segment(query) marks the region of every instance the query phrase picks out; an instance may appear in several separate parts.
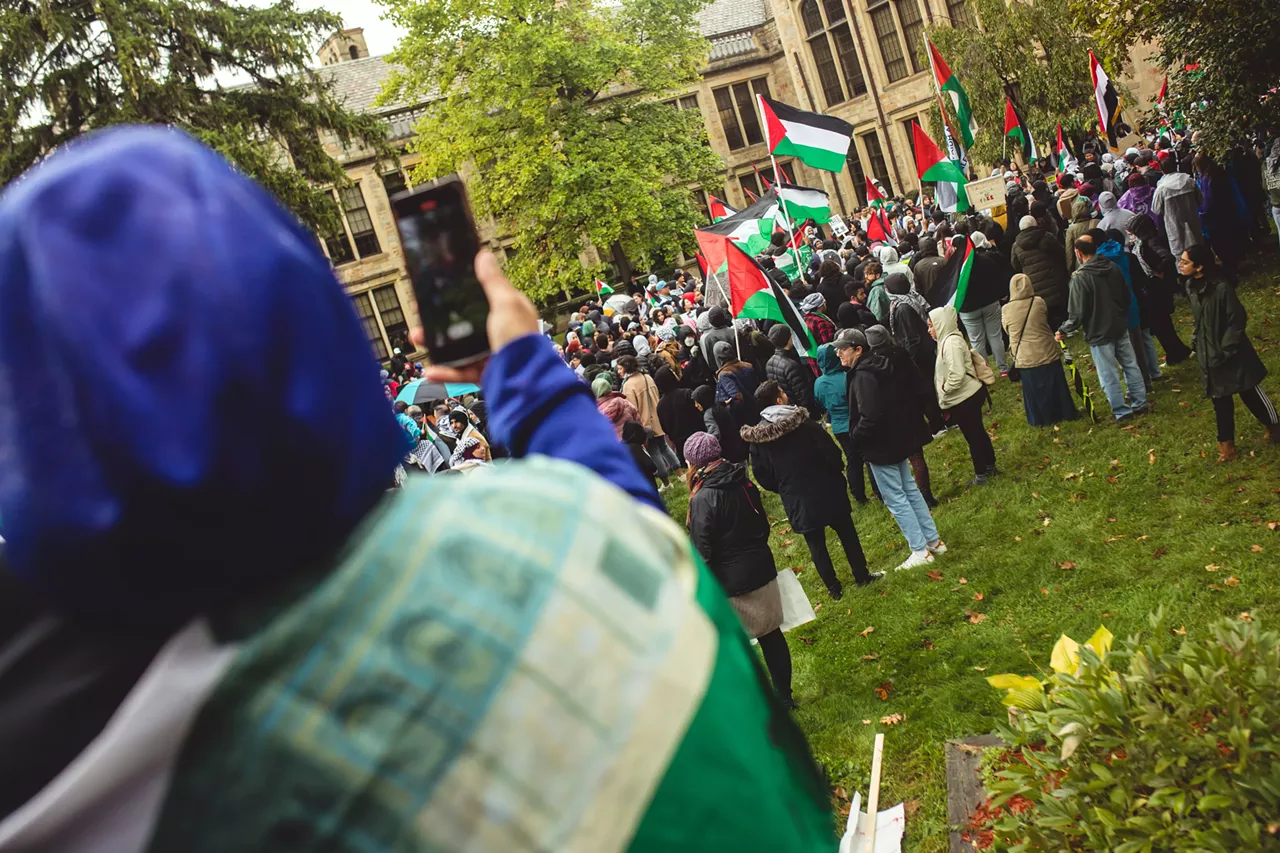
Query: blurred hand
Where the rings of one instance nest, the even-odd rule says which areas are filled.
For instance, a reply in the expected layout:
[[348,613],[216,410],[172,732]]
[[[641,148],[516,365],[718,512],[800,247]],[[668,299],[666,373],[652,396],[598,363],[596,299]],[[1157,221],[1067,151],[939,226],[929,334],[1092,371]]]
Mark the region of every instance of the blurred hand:
[[1058,330],[1055,334],[1055,340],[1060,342],[1064,340],[1065,336]]
[[[486,294],[490,309],[486,326],[491,353],[496,353],[513,340],[540,331],[538,312],[528,297],[514,288],[504,275],[494,255],[489,250],[483,250],[476,256],[475,273]],[[454,383],[479,383],[487,362],[486,360],[457,368],[432,365],[426,368],[426,378],[434,381]],[[425,337],[419,326],[411,331],[410,340],[419,348],[424,347]]]

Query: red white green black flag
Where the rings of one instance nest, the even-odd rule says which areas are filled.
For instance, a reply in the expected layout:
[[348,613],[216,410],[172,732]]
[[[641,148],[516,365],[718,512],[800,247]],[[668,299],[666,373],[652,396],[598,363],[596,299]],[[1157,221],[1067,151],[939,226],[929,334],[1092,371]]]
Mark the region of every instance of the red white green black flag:
[[784,290],[768,276],[755,260],[733,244],[729,244],[727,251],[728,276],[732,313],[735,318],[769,319],[786,324],[790,330],[797,352],[815,359],[817,354],[817,343],[799,311]]

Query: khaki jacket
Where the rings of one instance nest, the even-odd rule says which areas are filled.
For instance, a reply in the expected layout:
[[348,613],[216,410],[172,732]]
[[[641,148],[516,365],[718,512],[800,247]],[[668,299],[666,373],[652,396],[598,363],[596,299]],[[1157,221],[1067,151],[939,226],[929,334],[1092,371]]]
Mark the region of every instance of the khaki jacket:
[[1017,368],[1033,368],[1059,361],[1060,349],[1048,324],[1046,302],[1039,297],[1035,296],[1030,278],[1023,273],[1012,276],[1010,284],[1010,301],[1002,308],[1002,325],[1010,336],[1009,352],[1014,356],[1013,363]]
[[958,315],[953,307],[945,306],[931,310],[929,316],[934,325],[938,343],[934,379],[940,408],[946,410],[954,407],[983,389],[983,385],[974,372],[968,341],[959,330]]
[[664,436],[657,412],[657,406],[660,396],[656,385],[651,377],[640,372],[628,376],[622,383],[621,392],[640,414],[639,423],[655,436]]

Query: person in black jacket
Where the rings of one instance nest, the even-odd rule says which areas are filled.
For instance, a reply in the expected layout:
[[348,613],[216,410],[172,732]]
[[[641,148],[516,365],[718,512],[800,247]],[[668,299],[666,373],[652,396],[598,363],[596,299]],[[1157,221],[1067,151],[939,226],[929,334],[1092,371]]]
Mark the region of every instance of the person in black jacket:
[[[738,423],[729,405],[715,400],[715,389],[708,384],[695,388],[692,394],[692,400],[696,408],[701,412],[704,425],[704,431],[715,437],[720,444],[722,457],[732,462],[746,462],[748,458],[748,447],[739,434],[740,427],[746,423],[753,423],[755,419]],[[754,412],[755,401],[753,393],[750,403]]]
[[860,280],[855,281],[850,277],[845,287],[846,300],[836,310],[837,328],[865,328],[878,322],[874,314],[866,305],[867,299],[868,284],[864,281]]
[[658,490],[657,467],[648,453],[646,447],[648,436],[643,426],[637,421],[632,420],[625,423],[622,428],[621,439],[631,453],[638,468],[652,483],[655,489]]
[[789,404],[787,394],[775,381],[770,380],[761,384],[755,393],[762,408],[760,425],[741,427],[740,436],[749,444],[752,470],[761,487],[779,494],[793,530],[803,536],[809,548],[816,569],[835,601],[842,597],[843,585],[836,575],[826,543],[825,528],[834,528],[842,544],[854,579],[860,586],[872,582],[884,573],[868,573],[865,557],[853,522],[844,471],[844,461],[838,446],[822,426],[809,418],[803,408]]
[[837,258],[827,258],[822,263],[818,271],[819,284],[816,291],[822,295],[829,315],[834,316],[839,306],[847,300],[846,289],[854,280],[842,270],[840,262]]
[[795,351],[790,328],[784,322],[771,327],[768,333],[769,341],[775,346],[775,351],[766,364],[766,378],[773,381],[785,391],[790,402],[795,405],[804,408],[811,417],[818,418],[820,412],[813,395],[813,388],[816,377],[811,369],[801,361]]
[[660,396],[656,408],[658,419],[663,431],[669,438],[676,451],[682,465],[686,462],[680,454],[685,442],[689,436],[704,429],[702,414],[693,403],[692,393],[689,389],[679,386],[679,382],[669,367],[664,364],[654,374],[654,380]]
[[717,438],[701,431],[690,436],[682,450],[691,467],[687,524],[692,542],[723,589],[748,635],[758,640],[776,693],[787,708],[794,708],[791,690],[792,660],[781,627],[783,613],[776,564],[769,545],[770,526],[761,495],[747,475],[747,466],[723,459]]
[[996,248],[992,248],[987,237],[979,230],[970,235],[975,249],[968,285],[963,301],[958,307],[959,316],[973,349],[985,358],[994,354],[1000,375],[1007,375],[1007,365],[1001,322],[1001,298],[1007,297],[1009,284],[1013,271]]
[[871,466],[885,503],[897,522],[911,549],[911,554],[897,569],[902,570],[933,562],[934,555],[946,552],[924,499],[913,477],[908,460],[920,447],[923,416],[914,400],[911,378],[901,372],[911,363],[909,357],[895,362],[885,353],[872,351],[863,334],[853,331],[837,339],[836,345],[841,361],[853,371],[853,388],[859,415],[851,435],[854,447]]

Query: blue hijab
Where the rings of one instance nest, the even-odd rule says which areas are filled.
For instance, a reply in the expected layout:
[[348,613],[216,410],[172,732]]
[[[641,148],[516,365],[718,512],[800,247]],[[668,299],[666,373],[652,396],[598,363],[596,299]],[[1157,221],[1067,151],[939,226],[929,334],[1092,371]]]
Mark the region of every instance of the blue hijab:
[[84,137],[35,167],[0,193],[0,504],[12,570],[51,604],[71,611],[141,625],[171,627],[330,557],[379,499],[407,445],[380,387],[379,370],[350,304],[314,240],[267,192],[194,139],[174,129],[124,127]]

